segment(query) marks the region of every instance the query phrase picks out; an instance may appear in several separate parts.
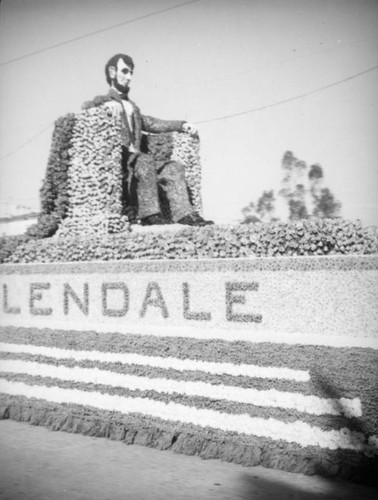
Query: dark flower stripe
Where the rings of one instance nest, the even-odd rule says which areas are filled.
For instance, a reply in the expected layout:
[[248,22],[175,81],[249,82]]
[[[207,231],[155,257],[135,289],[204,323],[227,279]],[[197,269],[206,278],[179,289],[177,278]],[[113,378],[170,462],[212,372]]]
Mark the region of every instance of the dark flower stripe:
[[[378,359],[378,353],[373,349],[355,347],[351,348],[307,345],[295,345],[268,343],[258,343],[239,341],[228,342],[224,340],[204,339],[204,340],[182,337],[160,337],[147,335],[107,333],[92,331],[58,330],[6,326],[0,328],[0,342],[40,345],[65,349],[86,350],[93,350],[107,352],[114,352],[135,353],[143,355],[181,358],[215,362],[227,362],[237,364],[244,363],[265,366],[287,367],[300,370],[308,370],[319,365],[329,365],[347,363],[352,366],[363,360],[364,369],[371,370],[371,363],[375,364]],[[343,376],[348,374],[349,370],[347,367]]]
[[284,380],[251,378],[246,376],[216,375],[201,371],[197,371],[168,369],[131,364],[126,364],[90,361],[77,361],[71,358],[63,359],[57,359],[52,357],[15,353],[10,353],[0,352],[0,359],[10,359],[28,361],[53,365],[63,365],[69,367],[94,368],[120,373],[153,378],[165,378],[174,380],[193,381],[200,381],[216,385],[221,384],[227,386],[232,386],[246,388],[253,388],[261,390],[266,390],[274,388],[280,391],[288,391],[324,397],[320,390],[318,395],[312,390],[308,382],[300,382]]

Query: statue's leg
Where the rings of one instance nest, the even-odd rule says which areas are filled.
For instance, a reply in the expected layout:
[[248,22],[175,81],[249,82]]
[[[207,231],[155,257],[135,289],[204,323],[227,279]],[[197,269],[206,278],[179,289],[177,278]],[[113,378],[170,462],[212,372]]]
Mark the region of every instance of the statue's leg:
[[130,223],[136,223],[138,212],[138,207],[136,183],[136,179],[134,175],[132,158],[129,153],[124,146],[122,149],[122,215],[126,215]]
[[194,210],[190,202],[187,185],[185,178],[185,168],[182,164],[172,161],[163,166],[161,170],[159,170],[158,177],[159,183],[165,191],[168,202],[172,219],[175,223],[187,215],[193,214]]
[[152,157],[146,154],[139,154],[134,163],[134,174],[137,181],[138,218],[142,219],[151,215],[160,213],[160,207],[158,195],[158,181],[155,163]]

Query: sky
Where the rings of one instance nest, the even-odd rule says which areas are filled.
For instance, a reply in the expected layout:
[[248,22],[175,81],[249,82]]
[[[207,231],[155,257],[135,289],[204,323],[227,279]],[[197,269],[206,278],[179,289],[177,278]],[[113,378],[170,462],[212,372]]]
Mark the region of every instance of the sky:
[[165,119],[182,119],[197,123],[201,140],[203,214],[219,223],[236,223],[242,219],[242,208],[258,198],[263,190],[278,189],[282,177],[281,160],[287,149],[310,166],[318,162],[323,168],[326,184],[342,204],[342,216],[350,220],[361,219],[365,225],[378,224],[378,0],[10,0],[2,0],[0,8],[0,218],[22,206],[25,211],[40,210],[39,192],[46,169],[54,120],[69,112],[79,112],[83,102],[108,91],[103,68],[112,55],[122,52],[133,56],[135,68],[130,94],[143,113]]

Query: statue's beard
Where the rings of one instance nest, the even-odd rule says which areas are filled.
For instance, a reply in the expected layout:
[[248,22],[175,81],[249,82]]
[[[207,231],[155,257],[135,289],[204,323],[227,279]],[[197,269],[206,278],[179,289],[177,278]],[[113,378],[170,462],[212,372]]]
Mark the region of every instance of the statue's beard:
[[129,90],[129,86],[124,86],[120,84],[117,80],[116,78],[114,81],[114,87],[120,92],[126,94],[128,94]]

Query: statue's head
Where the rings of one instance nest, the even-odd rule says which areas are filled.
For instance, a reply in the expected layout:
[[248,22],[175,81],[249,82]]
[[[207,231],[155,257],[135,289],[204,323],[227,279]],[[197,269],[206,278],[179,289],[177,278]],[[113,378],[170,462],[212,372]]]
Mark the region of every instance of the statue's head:
[[127,92],[129,88],[130,83],[134,68],[134,63],[131,57],[127,55],[123,54],[116,54],[108,61],[105,67],[105,72],[107,81],[110,86],[114,87],[118,90],[122,92]]

